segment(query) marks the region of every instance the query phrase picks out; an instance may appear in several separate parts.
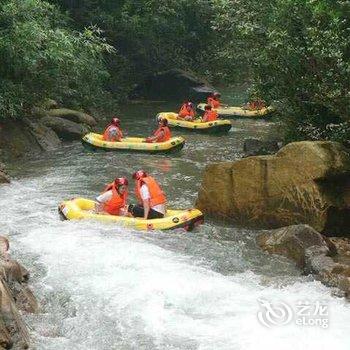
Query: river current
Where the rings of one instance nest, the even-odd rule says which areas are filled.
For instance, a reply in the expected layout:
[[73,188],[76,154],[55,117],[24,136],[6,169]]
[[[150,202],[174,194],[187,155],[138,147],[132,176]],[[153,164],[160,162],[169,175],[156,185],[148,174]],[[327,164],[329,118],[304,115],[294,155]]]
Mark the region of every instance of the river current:
[[[77,142],[65,145],[59,150],[14,161],[8,167],[14,179],[13,183],[0,187],[0,233],[9,234],[12,248],[11,254],[22,262],[32,272],[31,285],[41,303],[40,314],[24,316],[30,326],[34,347],[38,349],[102,350],[157,349],[181,350],[318,349],[350,350],[350,305],[332,289],[308,276],[303,276],[293,263],[282,257],[265,254],[254,243],[257,232],[209,220],[193,231],[139,232],[109,224],[61,221],[56,210],[60,201],[78,196],[93,198],[116,176],[130,176],[135,170],[142,168],[151,173],[160,181],[169,199],[169,207],[193,207],[204,166],[215,161],[235,160],[241,157],[243,140],[249,137],[268,138],[275,126],[268,121],[236,120],[228,136],[222,137],[185,134],[187,142],[182,152],[171,156],[88,152]],[[130,135],[144,135],[155,128],[155,111],[172,110],[174,105],[130,105],[121,109],[123,127]],[[308,320],[322,317],[327,320],[327,328],[311,323],[297,324],[296,319],[302,317],[297,310],[299,303],[310,304]],[[274,320],[258,300],[267,300],[278,314]],[[326,306],[323,315],[314,308],[321,303]]]

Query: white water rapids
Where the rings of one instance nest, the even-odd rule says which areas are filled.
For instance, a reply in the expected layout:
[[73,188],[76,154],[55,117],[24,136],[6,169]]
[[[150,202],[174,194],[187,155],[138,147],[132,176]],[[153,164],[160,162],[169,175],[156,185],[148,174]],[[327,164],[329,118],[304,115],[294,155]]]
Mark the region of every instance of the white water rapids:
[[[302,276],[292,263],[281,257],[264,254],[255,244],[255,232],[209,222],[190,233],[178,231],[143,233],[94,222],[62,222],[57,213],[57,205],[62,200],[82,195],[93,198],[108,180],[119,171],[126,175],[139,166],[153,172],[164,186],[171,203],[184,207],[193,205],[198,185],[197,179],[203,166],[191,145],[181,156],[170,159],[163,157],[83,153],[80,144],[73,144],[59,151],[14,163],[10,169],[18,177],[10,185],[0,186],[0,233],[9,233],[13,255],[26,265],[32,273],[31,286],[41,302],[41,312],[37,315],[29,315],[24,318],[30,326],[34,345],[37,349],[102,350],[152,349],[183,350],[250,350],[263,349],[274,350],[323,349],[350,350],[350,306],[345,300],[333,295],[333,290],[306,276]],[[299,301],[322,302],[327,304],[329,313],[329,328],[296,325],[293,319],[289,324],[267,327],[258,322],[259,298],[275,304],[282,301],[294,309]],[[204,145],[198,142],[196,152]],[[233,154],[227,147],[226,154]]]

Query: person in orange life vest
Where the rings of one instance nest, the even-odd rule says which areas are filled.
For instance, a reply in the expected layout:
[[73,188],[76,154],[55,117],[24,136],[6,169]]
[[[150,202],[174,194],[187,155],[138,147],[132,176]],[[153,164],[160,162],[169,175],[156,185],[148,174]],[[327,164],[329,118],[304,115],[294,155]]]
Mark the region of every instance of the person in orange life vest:
[[265,101],[262,100],[258,98],[255,99],[245,104],[242,108],[248,110],[254,111],[255,110],[259,110],[267,107]]
[[219,94],[221,93],[215,92],[214,93],[210,95],[207,99],[207,104],[211,106],[211,107],[216,109],[220,107],[221,106],[220,99],[221,95]]
[[152,219],[163,218],[166,213],[166,198],[161,188],[155,179],[142,170],[139,170],[133,174],[133,178],[135,181],[135,194],[139,201],[139,204],[135,205],[129,205],[129,212],[135,217],[142,217],[145,219]]
[[157,119],[159,126],[157,130],[155,131],[151,137],[146,138],[145,142],[149,143],[160,142],[164,142],[168,141],[171,137],[171,132],[169,127],[168,126],[168,120],[165,118],[157,117]]
[[213,110],[211,105],[206,105],[205,108],[205,112],[202,118],[202,122],[209,122],[214,121],[218,119],[218,115],[217,111]]
[[195,117],[195,111],[192,102],[187,101],[185,102],[184,102],[179,111],[178,116],[179,119],[183,119],[187,121],[193,121]]
[[114,181],[106,186],[102,194],[96,198],[97,204],[96,202],[95,210],[98,212],[103,212],[112,215],[125,216],[129,216],[127,209],[127,202],[128,192],[127,194],[128,181],[125,177],[121,177],[114,180]]
[[123,134],[120,127],[120,122],[119,118],[115,117],[113,117],[111,121],[110,125],[108,125],[103,134],[103,140],[105,141],[116,142],[120,142],[123,137]]

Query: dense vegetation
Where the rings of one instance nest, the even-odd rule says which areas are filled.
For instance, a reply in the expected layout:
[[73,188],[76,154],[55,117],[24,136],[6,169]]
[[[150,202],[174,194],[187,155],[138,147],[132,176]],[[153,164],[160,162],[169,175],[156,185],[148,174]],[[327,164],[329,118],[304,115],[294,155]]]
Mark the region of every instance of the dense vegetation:
[[203,75],[210,74],[209,71],[212,66],[212,61],[215,56],[210,52],[212,43],[215,42],[215,33],[211,27],[215,12],[213,3],[207,0],[120,0],[116,1],[110,0],[97,1],[93,0],[74,1],[66,0],[50,0],[72,16],[75,27],[81,29],[91,24],[95,24],[102,29],[107,38],[109,43],[117,49],[117,54],[108,60],[109,70],[113,76],[112,82],[113,90],[117,89],[120,94],[124,93],[145,76],[151,73],[172,68],[181,68],[193,70]]
[[281,101],[283,119],[287,125],[287,138],[292,139],[323,139],[350,140],[349,122],[350,114],[350,2],[333,0],[263,0],[257,1],[235,0],[233,1],[220,1],[215,19],[218,36],[222,41],[222,55],[224,60],[229,61],[232,57],[239,64],[246,62],[256,91],[268,100]]
[[191,70],[215,83],[229,83],[250,82],[251,92],[271,101],[279,101],[288,139],[328,139],[349,140],[350,90],[350,2],[341,0],[162,0],[82,0],[78,1],[64,0],[1,0],[0,5],[0,50],[1,70],[0,103],[1,115],[17,116],[45,95],[64,101],[85,106],[95,104],[109,91],[109,95],[103,101],[125,97],[134,84],[150,73],[171,68],[181,68]]
[[86,107],[95,103],[98,98],[102,98],[104,81],[108,78],[108,73],[103,63],[103,54],[109,52],[113,52],[113,48],[105,43],[104,39],[99,36],[99,31],[91,27],[78,32],[67,28],[67,18],[61,14],[56,7],[44,1],[38,0],[1,0],[0,7],[0,117],[16,117],[30,113],[31,107],[45,98],[49,97],[72,104],[79,104]]

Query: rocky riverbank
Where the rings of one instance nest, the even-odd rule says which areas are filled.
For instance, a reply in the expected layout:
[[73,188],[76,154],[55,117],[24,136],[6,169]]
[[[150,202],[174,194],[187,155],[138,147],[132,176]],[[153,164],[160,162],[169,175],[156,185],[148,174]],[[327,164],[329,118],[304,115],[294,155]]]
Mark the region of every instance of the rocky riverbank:
[[3,163],[0,163],[0,184],[5,183],[9,183],[10,181],[9,175],[8,175],[6,171],[5,166]]
[[270,253],[282,255],[292,260],[306,273],[311,273],[315,275],[317,279],[330,286],[336,287],[343,291],[346,297],[350,298],[350,240],[345,238],[328,238],[322,235],[308,225],[293,225],[275,230],[262,232],[257,238],[257,242],[262,249]]
[[78,140],[96,124],[95,118],[83,112],[72,110],[65,108],[59,108],[55,101],[47,101],[43,106],[34,108],[30,116],[24,117],[19,120],[13,120],[9,119],[2,122],[0,126],[0,160],[7,160],[5,159],[20,157],[28,153],[47,151],[54,149],[60,146],[61,142],[67,140]]
[[0,296],[1,300],[0,315],[0,349],[8,349],[13,346],[18,349],[25,349],[30,347],[30,336],[28,328],[22,317],[22,313],[37,313],[39,308],[37,301],[28,285],[29,272],[18,262],[10,257],[9,250],[9,240],[5,237],[0,235]]

